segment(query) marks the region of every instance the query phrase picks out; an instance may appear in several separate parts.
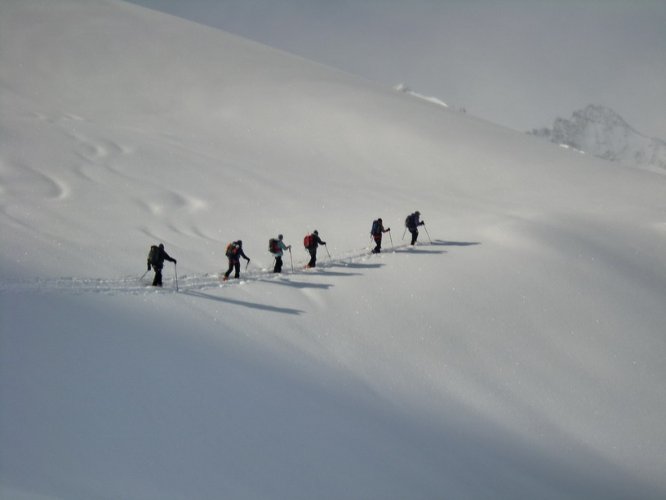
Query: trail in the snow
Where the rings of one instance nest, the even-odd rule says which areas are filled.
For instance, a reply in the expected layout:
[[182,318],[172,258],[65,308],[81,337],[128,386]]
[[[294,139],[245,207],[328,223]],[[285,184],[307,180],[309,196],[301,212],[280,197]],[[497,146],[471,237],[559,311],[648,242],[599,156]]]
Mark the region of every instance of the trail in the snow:
[[[178,291],[203,290],[218,288],[228,288],[260,281],[267,281],[297,275],[303,276],[324,273],[335,267],[352,267],[370,259],[380,258],[384,255],[401,253],[412,249],[408,243],[384,249],[381,254],[372,254],[370,248],[359,249],[333,257],[319,249],[317,267],[312,269],[305,269],[305,261],[298,259],[293,262],[293,271],[288,254],[283,256],[284,264],[282,273],[278,274],[267,268],[250,268],[246,270],[241,267],[241,277],[223,282],[221,278],[224,272],[179,275],[177,279]],[[165,266],[163,274],[164,287],[160,288],[152,287],[152,282],[154,274],[152,270],[141,276],[128,276],[117,278],[66,277],[45,279],[38,279],[14,282],[0,282],[0,292],[44,292],[95,293],[110,294],[125,293],[138,294],[176,292],[176,279],[173,268]],[[421,243],[416,246],[425,246],[429,243]]]

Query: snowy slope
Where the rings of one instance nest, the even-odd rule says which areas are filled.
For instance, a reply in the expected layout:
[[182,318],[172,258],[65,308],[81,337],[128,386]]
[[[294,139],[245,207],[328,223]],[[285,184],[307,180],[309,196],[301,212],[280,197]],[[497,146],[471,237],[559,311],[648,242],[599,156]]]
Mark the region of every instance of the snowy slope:
[[[567,153],[557,147],[227,34],[114,0],[37,0],[0,3],[0,218],[2,226],[0,265],[0,491],[2,498],[202,498],[662,498],[666,494],[664,413],[666,256],[666,178]],[[155,291],[140,281],[149,245],[160,240],[178,261],[179,294],[174,292],[174,265],[166,265],[164,290]],[[242,282],[220,286],[216,274],[225,266],[224,245],[241,237],[252,260]],[[280,231],[293,246],[294,273],[272,277],[266,241]],[[302,235],[316,227],[327,242],[317,270],[303,272]],[[404,247],[402,220],[418,208],[427,224],[417,248]],[[380,256],[368,256],[370,222],[380,215],[393,230]]]

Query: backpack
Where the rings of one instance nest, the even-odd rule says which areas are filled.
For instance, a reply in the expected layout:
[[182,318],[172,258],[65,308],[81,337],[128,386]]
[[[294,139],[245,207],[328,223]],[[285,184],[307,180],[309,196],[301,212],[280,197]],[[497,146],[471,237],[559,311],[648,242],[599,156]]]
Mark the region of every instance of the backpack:
[[410,227],[414,227],[414,214],[409,214],[405,220],[405,227],[410,228]]
[[269,252],[273,254],[275,254],[279,253],[280,249],[278,242],[278,240],[274,238],[270,238],[269,241]]
[[155,245],[151,245],[150,250],[148,256],[148,262],[149,264],[158,266],[159,264],[159,247]]
[[304,237],[304,247],[306,248],[310,248],[314,246],[315,242],[315,240],[314,235],[310,234],[309,234]]
[[225,255],[229,258],[231,258],[237,255],[239,250],[238,245],[234,242],[228,244],[226,248]]
[[372,224],[371,230],[370,234],[373,235],[379,234],[380,232],[379,220],[374,220]]

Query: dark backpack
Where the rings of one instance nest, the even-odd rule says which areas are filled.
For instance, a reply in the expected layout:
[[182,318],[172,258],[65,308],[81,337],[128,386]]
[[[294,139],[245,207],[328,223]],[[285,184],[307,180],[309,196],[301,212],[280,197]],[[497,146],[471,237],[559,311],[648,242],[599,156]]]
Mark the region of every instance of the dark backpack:
[[278,240],[274,238],[270,238],[269,241],[269,252],[273,254],[275,254],[279,253],[280,249],[278,242]]
[[407,228],[411,228],[415,226],[414,218],[414,214],[409,214],[405,220],[405,225]]
[[148,262],[150,265],[154,265],[158,266],[160,264],[159,259],[159,247],[153,244],[150,248],[148,256]]
[[304,237],[304,247],[309,249],[310,248],[314,246],[315,242],[315,240],[314,235],[310,234],[309,234]]
[[239,249],[238,245],[234,242],[228,244],[226,248],[225,255],[229,258],[235,257],[238,253]]
[[374,220],[372,224],[370,235],[376,235],[380,233],[380,227],[379,220]]

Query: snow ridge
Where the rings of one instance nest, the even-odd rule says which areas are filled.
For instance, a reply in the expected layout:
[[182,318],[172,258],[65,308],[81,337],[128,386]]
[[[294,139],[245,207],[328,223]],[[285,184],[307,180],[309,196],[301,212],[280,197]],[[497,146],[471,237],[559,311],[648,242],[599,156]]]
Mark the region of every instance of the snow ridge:
[[394,86],[395,90],[428,102],[447,108],[450,106],[443,101],[436,97],[432,96],[427,96],[413,91],[410,87],[403,83]]
[[666,170],[666,142],[656,138],[648,138],[637,131],[631,126],[615,111],[610,108],[599,105],[589,105],[583,109],[574,112],[571,119],[556,118],[552,128],[534,129],[530,134],[548,139],[552,142],[590,154],[603,159],[624,163],[636,167],[654,169],[661,171]]

